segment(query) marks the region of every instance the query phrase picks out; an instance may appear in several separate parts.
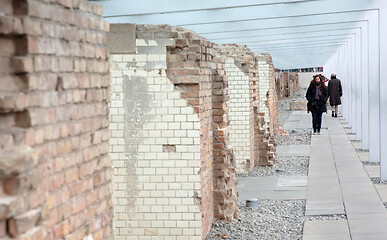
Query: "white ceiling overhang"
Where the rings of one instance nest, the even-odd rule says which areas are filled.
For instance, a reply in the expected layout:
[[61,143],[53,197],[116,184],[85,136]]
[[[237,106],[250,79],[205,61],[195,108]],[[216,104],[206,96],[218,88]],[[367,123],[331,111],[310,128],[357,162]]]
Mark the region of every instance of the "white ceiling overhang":
[[305,68],[323,66],[330,57],[345,47],[359,35],[366,30],[370,15],[379,10],[372,7],[374,0],[289,0],[285,1],[277,0],[227,0],[190,0],[185,1],[177,0],[143,0],[138,2],[123,0],[111,0],[109,1],[98,1],[104,8],[104,17],[107,22],[114,23],[161,24],[177,25],[195,31],[204,37],[216,43],[234,43],[245,44],[256,52],[267,52],[272,55],[275,67],[282,69]]

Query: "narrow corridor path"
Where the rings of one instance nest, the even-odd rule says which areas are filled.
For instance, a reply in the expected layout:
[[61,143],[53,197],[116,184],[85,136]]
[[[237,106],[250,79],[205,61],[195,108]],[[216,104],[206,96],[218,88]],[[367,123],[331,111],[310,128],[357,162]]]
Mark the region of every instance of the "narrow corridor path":
[[387,235],[387,212],[379,195],[360,160],[356,151],[339,119],[332,118],[325,114],[323,121],[327,124],[327,129],[322,130],[322,134],[313,136],[311,146],[308,179],[306,206],[305,216],[345,214],[348,218],[344,220],[306,221],[304,222],[303,240],[321,239],[340,240],[348,239],[357,240],[385,240]]
[[[290,98],[280,100],[280,123],[291,136],[277,137],[278,143],[277,149],[278,161],[273,167],[258,167],[248,174],[243,174],[238,177],[238,188],[241,217],[240,222],[218,226],[215,232],[230,239],[251,239],[270,240],[274,239],[323,240],[387,240],[387,211],[385,207],[387,200],[387,184],[380,181],[380,165],[376,163],[370,163],[367,151],[361,150],[361,142],[356,140],[356,136],[342,117],[332,118],[329,113],[323,114],[322,135],[311,135],[311,115],[304,111],[290,111],[289,106],[290,101],[303,99],[305,90],[301,90]],[[258,198],[258,210],[246,209],[244,202],[250,198]],[[213,237],[207,239],[220,239]]]

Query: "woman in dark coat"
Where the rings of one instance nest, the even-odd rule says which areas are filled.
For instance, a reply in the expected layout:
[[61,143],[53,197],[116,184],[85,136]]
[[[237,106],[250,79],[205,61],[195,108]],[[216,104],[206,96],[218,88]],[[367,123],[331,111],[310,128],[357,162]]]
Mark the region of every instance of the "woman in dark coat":
[[308,110],[308,112],[312,112],[313,134],[320,134],[322,118],[322,114],[323,112],[327,112],[326,104],[328,97],[328,92],[324,82],[320,79],[323,79],[321,75],[315,75],[313,80],[311,82],[307,91],[306,96],[308,102],[307,106]]
[[331,75],[331,79],[328,83],[328,95],[330,99],[330,104],[332,108],[332,117],[337,117],[338,109],[338,105],[341,105],[341,101],[342,91],[341,81],[340,80],[336,78],[336,74],[332,73]]

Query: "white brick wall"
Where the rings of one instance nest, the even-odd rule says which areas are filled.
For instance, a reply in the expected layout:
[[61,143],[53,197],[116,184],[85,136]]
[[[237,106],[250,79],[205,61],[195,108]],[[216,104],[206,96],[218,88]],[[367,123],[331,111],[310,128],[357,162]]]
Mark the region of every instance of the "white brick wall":
[[249,77],[244,74],[234,62],[233,57],[226,60],[225,70],[228,77],[230,100],[229,114],[230,118],[230,142],[233,148],[236,164],[236,169],[238,173],[246,171],[246,160],[250,158],[250,124],[249,115],[250,111],[249,90]]
[[269,109],[267,106],[267,94],[269,90],[269,65],[266,61],[260,60],[258,62],[259,86],[259,96],[260,100],[259,107],[259,112],[261,112],[265,113],[265,121],[267,125],[270,121],[269,113]]
[[[111,146],[110,151],[114,169],[113,183],[114,187],[114,234],[116,240],[139,240],[154,239],[177,240],[202,240],[202,231],[201,214],[199,206],[195,204],[194,195],[200,196],[200,146],[199,118],[192,108],[188,105],[186,100],[181,98],[179,93],[174,91],[174,85],[170,82],[165,73],[166,67],[166,57],[165,46],[159,46],[159,53],[163,48],[165,53],[159,54],[111,55],[112,93],[112,101],[110,106],[111,134]],[[136,41],[137,46],[151,46],[156,48],[157,41],[148,41],[140,39]]]

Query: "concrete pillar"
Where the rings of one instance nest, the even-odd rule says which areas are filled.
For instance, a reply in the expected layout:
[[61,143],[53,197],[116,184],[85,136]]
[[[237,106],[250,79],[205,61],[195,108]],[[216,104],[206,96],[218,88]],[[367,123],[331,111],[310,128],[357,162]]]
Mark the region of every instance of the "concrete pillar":
[[348,41],[347,50],[347,62],[346,60],[347,66],[346,65],[347,71],[347,82],[346,87],[347,85],[346,94],[346,105],[345,103],[346,109],[346,114],[345,118],[347,121],[349,126],[351,127],[352,125],[352,106],[351,102],[352,98],[352,73],[351,69],[352,49],[352,44],[350,40]]
[[351,42],[351,50],[350,48],[351,54],[351,58],[349,62],[350,64],[349,68],[350,67],[349,71],[351,72],[351,76],[350,80],[351,84],[351,92],[350,105],[351,103],[349,125],[352,129],[351,129],[353,133],[356,133],[356,121],[357,123],[356,114],[357,110],[356,99],[356,80],[357,76],[356,71],[356,39],[355,35],[352,35],[350,42]]
[[379,115],[380,109],[379,98],[380,84],[378,80],[380,76],[379,71],[380,71],[379,58],[379,21],[377,12],[374,11],[368,14],[369,24],[369,89],[369,125],[370,127],[369,138],[370,162],[380,162],[380,113]]
[[379,105],[380,113],[380,146],[382,146],[380,150],[381,160],[381,180],[387,180],[387,96],[386,92],[387,86],[387,73],[385,68],[387,65],[387,48],[386,44],[387,40],[387,30],[385,27],[385,23],[387,23],[387,3],[384,1],[380,1],[381,6],[380,11],[380,22],[384,24],[379,24],[380,38],[380,42],[384,44],[380,44],[380,79],[379,77],[380,83],[380,107]]
[[361,64],[362,68],[361,79],[361,89],[362,93],[361,104],[362,113],[361,117],[362,125],[361,129],[362,133],[362,149],[369,149],[369,105],[368,107],[369,101],[369,90],[368,86],[369,78],[369,65],[368,67],[369,61],[369,55],[368,57],[369,52],[368,37],[368,33],[369,33],[367,24],[363,23],[361,27],[361,59],[362,63]]
[[356,47],[355,45],[356,59],[355,57],[356,63],[355,68],[356,77],[354,80],[356,81],[355,94],[355,108],[356,110],[355,117],[356,120],[354,128],[355,127],[356,136],[357,140],[362,140],[362,129],[361,131],[362,125],[362,91],[361,89],[362,81],[361,54],[361,37],[360,30],[356,30]]

